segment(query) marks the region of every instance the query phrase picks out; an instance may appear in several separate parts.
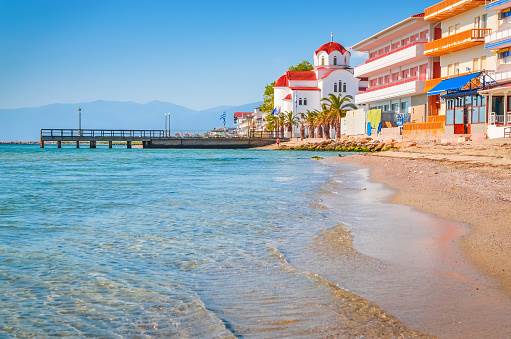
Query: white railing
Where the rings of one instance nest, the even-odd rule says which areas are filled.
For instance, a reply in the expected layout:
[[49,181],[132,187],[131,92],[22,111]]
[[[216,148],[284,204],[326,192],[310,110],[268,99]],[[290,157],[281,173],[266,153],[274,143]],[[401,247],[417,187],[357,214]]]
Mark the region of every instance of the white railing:
[[497,31],[490,34],[485,38],[485,43],[489,43],[504,39],[509,38],[511,37],[511,29],[504,29],[506,30]]
[[494,112],[493,111],[490,115],[489,123],[490,125],[503,124],[511,124],[511,112],[509,112],[507,113],[507,117],[503,114],[498,115]]
[[504,72],[496,72],[493,74],[489,74],[493,79],[493,80],[497,81],[497,82],[506,80],[511,79],[511,71],[506,71]]

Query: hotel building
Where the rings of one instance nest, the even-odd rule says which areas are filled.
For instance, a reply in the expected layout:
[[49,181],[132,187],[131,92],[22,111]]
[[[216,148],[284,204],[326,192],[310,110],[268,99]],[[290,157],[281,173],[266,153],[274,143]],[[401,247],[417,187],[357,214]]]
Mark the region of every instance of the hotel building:
[[493,77],[498,83],[499,86],[480,92],[488,98],[489,124],[487,133],[489,138],[493,138],[504,137],[504,130],[506,126],[511,126],[511,26],[511,0],[495,0],[487,2],[485,7],[488,17],[492,18],[495,25],[493,31],[485,37],[485,49],[493,54],[496,61],[496,68]]
[[486,133],[487,111],[487,103],[484,97],[479,94],[479,90],[486,90],[495,83],[493,77],[497,64],[497,56],[485,47],[485,38],[491,35],[493,27],[497,27],[497,15],[488,15],[485,5],[485,0],[445,0],[425,9],[424,19],[432,25],[432,40],[426,44],[424,54],[433,59],[433,73],[441,75],[428,81],[426,88],[428,95],[429,111],[430,115],[445,115],[445,137],[464,135],[483,137]]
[[368,88],[363,92],[358,94],[355,101],[357,105],[364,105],[369,109],[378,108],[385,112],[391,112],[411,115],[411,121],[425,121],[427,109],[427,97],[424,91],[426,80],[430,78],[433,68],[432,62],[424,53],[426,43],[430,40],[430,25],[424,21],[424,14],[417,14],[381,31],[354,45],[353,50],[369,54],[365,63],[356,67],[354,71],[355,76],[362,79],[368,78]]

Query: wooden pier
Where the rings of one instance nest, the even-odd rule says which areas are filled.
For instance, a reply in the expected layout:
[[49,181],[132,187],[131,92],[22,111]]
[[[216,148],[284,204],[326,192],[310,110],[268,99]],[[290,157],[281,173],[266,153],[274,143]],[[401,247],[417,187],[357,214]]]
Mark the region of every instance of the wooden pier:
[[127,148],[131,148],[134,142],[141,144],[142,148],[173,148],[206,149],[233,149],[252,148],[270,145],[275,143],[276,137],[269,133],[261,132],[253,133],[248,137],[173,137],[166,134],[164,130],[118,130],[96,129],[41,129],[40,136],[40,147],[44,148],[47,143],[57,144],[57,148],[62,148],[63,143],[73,143],[77,149],[82,144],[88,144],[91,149],[96,148],[98,143],[108,143],[108,148],[112,148],[114,143],[118,143],[125,144]]

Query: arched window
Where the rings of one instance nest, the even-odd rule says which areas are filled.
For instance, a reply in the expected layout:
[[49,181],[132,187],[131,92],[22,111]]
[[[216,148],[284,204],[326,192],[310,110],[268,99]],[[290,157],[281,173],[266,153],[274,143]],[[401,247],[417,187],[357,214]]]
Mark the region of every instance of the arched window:
[[337,56],[334,56],[333,63],[335,65],[337,65]]
[[342,81],[339,81],[338,86],[338,91],[341,92],[342,90]]
[[303,105],[307,106],[307,98],[304,98],[303,101]]
[[337,83],[334,83],[334,93],[338,91],[338,87]]
[[321,58],[321,65],[324,66],[325,64],[325,58],[323,55]]
[[347,85],[345,82],[343,85],[343,92],[346,93],[347,91]]

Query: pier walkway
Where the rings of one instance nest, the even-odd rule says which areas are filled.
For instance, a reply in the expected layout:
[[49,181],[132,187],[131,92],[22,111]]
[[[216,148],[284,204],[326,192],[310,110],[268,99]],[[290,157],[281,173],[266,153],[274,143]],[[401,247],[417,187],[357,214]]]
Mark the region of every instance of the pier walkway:
[[89,145],[90,148],[96,148],[98,142],[108,143],[108,147],[112,148],[114,143],[120,143],[125,144],[127,148],[131,148],[134,142],[140,143],[143,148],[192,148],[199,149],[203,148],[216,149],[235,149],[260,147],[270,145],[275,143],[276,137],[270,133],[262,132],[256,132],[246,137],[222,137],[192,136],[174,137],[169,135],[163,130],[118,130],[96,129],[41,129],[40,134],[40,147],[43,148],[49,143],[56,144],[58,148],[62,148],[63,143],[73,143],[78,149],[84,143]]

